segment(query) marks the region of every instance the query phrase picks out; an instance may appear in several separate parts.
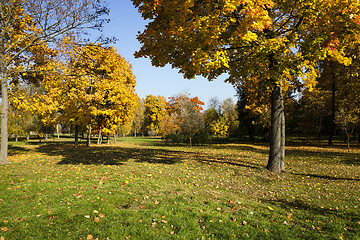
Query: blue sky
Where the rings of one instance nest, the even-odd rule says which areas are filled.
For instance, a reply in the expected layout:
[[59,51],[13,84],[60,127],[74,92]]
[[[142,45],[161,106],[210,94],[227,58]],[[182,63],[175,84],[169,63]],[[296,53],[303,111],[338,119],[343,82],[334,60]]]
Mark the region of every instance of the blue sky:
[[108,0],[110,11],[110,16],[111,22],[105,26],[104,31],[105,35],[116,37],[118,40],[115,46],[119,54],[132,64],[137,83],[136,92],[142,98],[149,94],[169,97],[177,94],[181,92],[185,92],[189,93],[193,96],[199,97],[201,101],[207,103],[210,98],[216,97],[221,101],[231,97],[236,102],[235,91],[231,84],[224,83],[224,76],[211,82],[206,79],[199,77],[190,80],[184,79],[182,75],[178,73],[178,69],[173,69],[169,66],[159,68],[152,66],[150,60],[145,58],[138,59],[134,58],[134,52],[140,49],[140,45],[136,38],[138,31],[142,32],[144,30],[146,23],[132,4],[131,0]]

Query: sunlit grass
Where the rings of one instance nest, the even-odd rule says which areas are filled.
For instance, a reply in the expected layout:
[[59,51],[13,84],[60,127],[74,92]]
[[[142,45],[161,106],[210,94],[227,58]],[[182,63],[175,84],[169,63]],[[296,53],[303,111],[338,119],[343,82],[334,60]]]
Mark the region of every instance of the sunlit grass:
[[290,143],[287,149],[287,171],[280,176],[269,173],[266,168],[268,146],[261,144],[257,145],[233,143],[194,147],[170,147],[162,145],[161,140],[156,138],[119,138],[117,144],[74,148],[71,142],[59,142],[55,139],[48,142],[13,143],[9,150],[11,165],[0,166],[0,237],[7,239],[144,239],[298,239],[358,239],[360,232],[359,192],[360,186],[360,151],[355,146],[349,154],[343,147],[310,146]]

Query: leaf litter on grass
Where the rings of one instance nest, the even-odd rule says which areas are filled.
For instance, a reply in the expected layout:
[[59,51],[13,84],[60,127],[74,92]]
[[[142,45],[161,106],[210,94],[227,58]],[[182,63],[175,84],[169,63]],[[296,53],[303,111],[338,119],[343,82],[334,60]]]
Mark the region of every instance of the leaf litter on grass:
[[[255,146],[247,144],[226,144],[188,148],[163,146],[155,140],[145,139],[147,144],[129,139],[116,145],[76,149],[66,144],[43,144],[24,153],[18,158],[14,154],[13,165],[0,167],[1,180],[0,187],[4,196],[0,202],[1,210],[0,216],[4,216],[0,224],[4,236],[11,239],[37,235],[37,239],[93,236],[100,239],[123,239],[130,236],[135,240],[147,235],[150,240],[160,235],[165,238],[194,239],[203,237],[213,239],[246,238],[275,238],[282,239],[297,236],[301,238],[341,238],[356,239],[360,227],[359,210],[359,164],[349,163],[347,154],[340,155],[335,151],[327,151],[326,156],[317,148],[289,147],[288,154],[287,171],[279,176],[272,174],[265,170],[267,155],[266,146]],[[359,157],[359,151],[354,151],[352,156]],[[41,230],[43,225],[47,227],[45,231]],[[109,156],[113,161],[105,161]]]

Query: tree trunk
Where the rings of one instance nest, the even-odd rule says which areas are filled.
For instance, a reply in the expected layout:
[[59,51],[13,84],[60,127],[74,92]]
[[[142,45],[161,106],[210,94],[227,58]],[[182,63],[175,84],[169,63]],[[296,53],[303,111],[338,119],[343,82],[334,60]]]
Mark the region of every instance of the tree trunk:
[[108,132],[107,137],[107,144],[110,144],[110,134]]
[[276,86],[272,93],[271,98],[271,118],[270,141],[270,150],[268,163],[266,168],[271,171],[278,174],[285,169],[285,124],[284,107],[284,103],[281,86]]
[[98,145],[102,144],[102,130],[100,125],[100,127],[98,137],[97,143]]
[[18,135],[15,135],[15,142],[18,142]]
[[59,139],[60,131],[60,126],[58,123],[56,126],[57,136],[58,140]]
[[75,125],[75,140],[74,147],[78,147],[79,132],[79,126],[77,125]]
[[114,133],[114,142],[116,145],[117,141],[117,135],[118,134]]
[[333,144],[333,139],[335,131],[335,110],[336,104],[335,100],[336,96],[336,84],[335,75],[332,71],[333,81],[332,88],[332,92],[331,115],[330,131],[329,136],[328,144],[331,145]]
[[250,131],[249,129],[250,141],[253,143],[251,144],[255,144],[255,135],[254,124],[250,123]]
[[91,123],[89,123],[88,127],[87,140],[86,145],[88,148],[91,144]]
[[0,66],[1,88],[1,92],[2,96],[1,105],[2,109],[1,116],[1,135],[0,160],[0,164],[9,164],[8,159],[7,161],[8,143],[8,110],[9,106],[8,93],[8,78],[7,78],[5,62],[4,57],[4,48],[2,44],[1,43],[0,50]]
[[318,132],[318,138],[320,141],[321,137],[321,131],[322,123],[321,116],[318,122],[318,126],[317,124],[318,130],[317,128]]

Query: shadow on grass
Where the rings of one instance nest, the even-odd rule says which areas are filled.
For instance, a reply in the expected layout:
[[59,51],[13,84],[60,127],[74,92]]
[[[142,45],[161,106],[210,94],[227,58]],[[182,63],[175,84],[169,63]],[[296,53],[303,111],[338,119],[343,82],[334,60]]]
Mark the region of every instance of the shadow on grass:
[[99,164],[108,165],[121,165],[130,160],[141,162],[165,164],[174,164],[182,161],[181,152],[158,149],[128,148],[124,148],[116,146],[97,146],[85,147],[81,146],[75,149],[72,144],[68,143],[58,144],[60,143],[49,143],[40,145],[36,150],[51,156],[61,156],[64,158],[57,164],[70,164],[101,165]]
[[175,150],[151,148],[138,148],[134,147],[130,148],[126,148],[118,146],[103,146],[105,145],[88,147],[82,146],[74,148],[72,143],[44,143],[37,146],[37,150],[35,150],[50,156],[62,156],[62,160],[57,164],[64,164],[107,165],[121,165],[131,160],[137,162],[144,162],[156,164],[174,164],[182,162],[182,161],[191,159],[203,163],[212,163],[232,165],[237,166],[255,169],[255,168],[260,169],[265,167],[254,162],[246,161],[232,160],[231,157],[227,157],[223,155],[216,155],[203,153],[182,151]]
[[301,176],[306,177],[310,177],[323,179],[330,180],[339,180],[356,181],[360,181],[360,179],[358,178],[354,178],[338,177],[330,176],[326,175],[312,174],[295,173],[290,173],[293,175]]
[[17,146],[9,145],[8,148],[8,154],[9,156],[13,156],[19,154],[21,154],[29,152],[29,149],[26,148],[21,146]]
[[256,153],[264,154],[268,154],[269,150],[267,149],[260,149],[255,146],[264,146],[262,145],[258,145],[250,146],[253,144],[248,144],[247,146],[243,145],[234,145],[230,144],[228,145],[212,145],[211,147],[212,149],[225,150],[231,150],[246,151]]
[[342,219],[346,219],[347,222],[350,218],[355,223],[359,221],[360,221],[360,215],[352,212],[353,213],[347,213],[343,211],[339,211],[335,209],[332,209],[324,208],[313,205],[308,204],[300,200],[289,201],[285,199],[270,200],[266,199],[261,199],[261,201],[266,202],[270,204],[278,205],[283,209],[288,209],[290,213],[292,208],[293,209],[301,210],[309,212],[312,215],[319,215],[327,217],[332,216]]
[[360,153],[346,152],[325,151],[323,152],[315,151],[311,151],[300,149],[299,150],[295,149],[290,149],[292,150],[286,150],[286,155],[293,158],[297,158],[301,159],[301,158],[306,156],[307,157],[307,161],[310,159],[322,159],[320,160],[325,161],[329,164],[338,164],[339,162],[345,164],[360,166]]
[[198,161],[198,162],[207,163],[211,163],[224,164],[242,167],[254,169],[263,169],[266,167],[264,166],[256,163],[252,161],[253,162],[248,161],[232,160],[231,157],[226,157],[218,156],[203,154],[195,154],[191,157],[194,159]]

